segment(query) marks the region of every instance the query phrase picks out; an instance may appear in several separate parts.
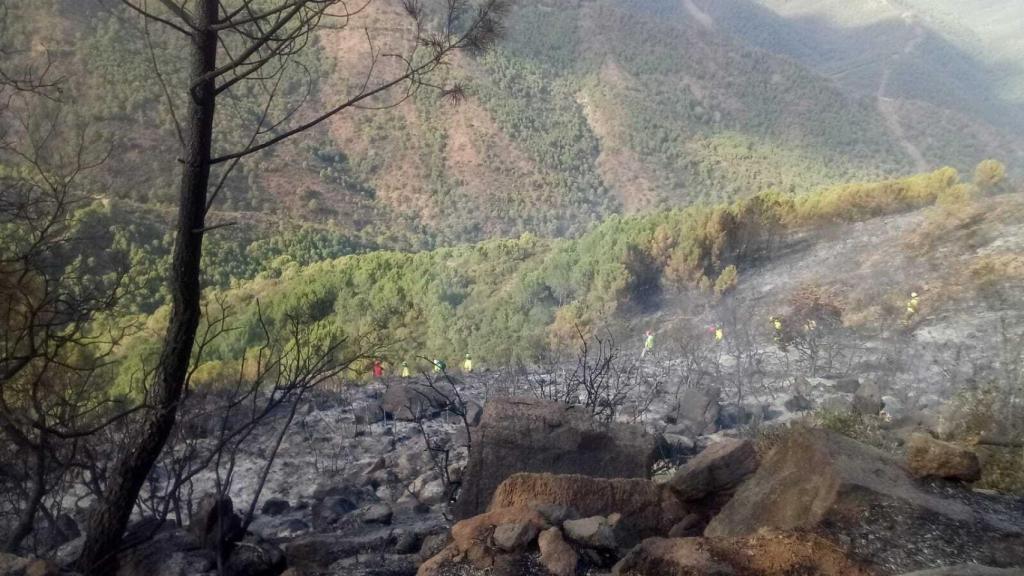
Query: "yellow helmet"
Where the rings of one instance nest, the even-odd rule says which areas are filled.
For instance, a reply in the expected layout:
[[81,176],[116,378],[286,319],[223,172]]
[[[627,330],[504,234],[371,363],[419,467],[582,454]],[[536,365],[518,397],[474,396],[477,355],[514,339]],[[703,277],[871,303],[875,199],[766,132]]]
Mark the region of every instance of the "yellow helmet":
[[916,292],[912,292],[911,295],[912,298],[916,298],[918,297],[918,293]]

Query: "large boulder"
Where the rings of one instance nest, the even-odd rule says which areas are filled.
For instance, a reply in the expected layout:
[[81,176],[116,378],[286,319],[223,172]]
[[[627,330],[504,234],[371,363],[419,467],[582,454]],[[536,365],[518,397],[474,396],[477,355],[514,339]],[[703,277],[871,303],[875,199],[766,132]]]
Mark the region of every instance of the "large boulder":
[[431,386],[420,384],[392,384],[386,391],[380,403],[380,409],[390,418],[405,421],[412,421],[422,417],[430,417],[439,413],[448,407],[450,403],[456,401],[457,397],[450,384],[442,381],[437,381]]
[[684,391],[678,402],[668,416],[673,422],[667,431],[674,434],[692,437],[716,432],[721,407],[719,403],[720,393],[719,389],[713,388],[702,390],[690,388]]
[[782,533],[767,531],[749,537],[733,538],[649,538],[629,552],[613,569],[615,576],[788,576],[797,574],[807,576],[872,576],[873,572],[846,557],[842,551],[827,541],[814,535]]
[[382,554],[390,550],[395,544],[395,535],[391,529],[384,529],[357,535],[337,534],[309,534],[299,537],[283,545],[288,566],[312,572],[326,569],[336,562],[364,553]]
[[733,491],[748,477],[756,471],[759,461],[755,446],[751,441],[727,438],[712,444],[678,470],[667,484],[684,501],[700,500],[708,496]]
[[911,435],[910,439],[907,445],[907,460],[908,466],[913,474],[919,477],[929,477],[959,480],[970,482],[977,481],[981,476],[981,469],[978,457],[974,452],[963,447],[947,442],[937,440],[924,433],[916,433]]
[[[615,479],[595,478],[576,475],[528,474],[519,473],[509,477],[495,491],[489,510],[518,507],[522,506],[539,510],[555,525],[570,516],[584,517],[620,515],[621,519],[616,524],[616,536],[621,544],[631,545],[647,537],[666,533],[686,515],[686,511],[675,496],[663,486],[646,479]],[[571,510],[572,514],[548,514],[551,507]]]
[[218,496],[212,493],[204,496],[200,501],[188,527],[191,534],[202,546],[212,549],[216,549],[227,543],[236,541],[242,537],[241,524],[241,518],[233,511],[233,503],[230,497],[226,495]]
[[856,559],[882,566],[890,573],[973,561],[999,567],[1024,564],[1024,525],[1021,514],[1024,509],[1024,501],[957,490],[951,493],[949,487],[918,484],[892,456],[832,432],[797,428],[791,432],[705,529],[705,536],[718,537],[741,536],[766,528],[815,532],[843,546]]
[[623,424],[605,424],[596,421],[582,408],[537,399],[503,398],[488,401],[473,440],[468,463],[463,478],[462,489],[454,510],[457,517],[466,518],[485,511],[495,490],[502,481],[517,472],[544,472],[558,474],[576,474],[606,478],[647,478],[657,455],[657,439],[638,426]]

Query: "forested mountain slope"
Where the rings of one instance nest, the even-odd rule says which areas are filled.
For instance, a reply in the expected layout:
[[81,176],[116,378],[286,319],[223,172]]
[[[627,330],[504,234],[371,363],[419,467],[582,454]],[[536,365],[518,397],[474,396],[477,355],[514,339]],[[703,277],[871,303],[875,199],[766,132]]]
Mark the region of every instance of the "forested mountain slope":
[[[218,199],[219,220],[272,224],[284,216],[353,240],[353,244],[411,249],[532,232],[544,236],[578,235],[607,215],[745,197],[771,188],[800,194],[830,184],[875,179],[948,164],[967,171],[982,157],[1015,158],[1019,146],[1015,140],[976,118],[970,106],[956,102],[924,103],[892,95],[890,107],[879,107],[876,95],[850,90],[814,62],[764,36],[773,29],[722,25],[731,2],[647,0],[521,0],[507,19],[505,38],[492,52],[458,60],[448,71],[448,81],[462,81],[468,91],[457,107],[424,90],[396,106],[346,115],[299,139],[241,164]],[[56,54],[55,63],[71,78],[75,114],[107,135],[96,134],[97,146],[112,142],[113,157],[91,183],[95,193],[158,208],[172,202],[175,136],[153,65],[154,61],[168,83],[180,82],[182,69],[175,40],[152,31],[147,43],[140,22],[115,2],[48,1],[15,3],[27,43],[54,46],[56,37],[75,37],[75,48]],[[298,60],[274,112],[286,114],[289,104],[307,99],[313,110],[337,101],[351,85],[361,82],[370,58],[362,27],[378,38],[395,37],[407,23],[397,1],[373,2],[351,30],[322,33]],[[242,138],[236,127],[258,111],[258,93],[231,103],[218,132],[223,143]],[[825,37],[792,36],[809,53],[833,49]],[[892,129],[893,113],[899,117],[900,130]]]

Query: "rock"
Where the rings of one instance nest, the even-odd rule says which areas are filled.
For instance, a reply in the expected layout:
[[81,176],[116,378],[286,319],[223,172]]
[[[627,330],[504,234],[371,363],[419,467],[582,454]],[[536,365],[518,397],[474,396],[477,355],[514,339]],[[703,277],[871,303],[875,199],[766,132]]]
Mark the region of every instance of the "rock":
[[[509,524],[528,524],[538,531],[548,527],[543,517],[536,511],[524,506],[518,506],[490,511],[458,522],[451,528],[452,543],[449,547],[461,555],[476,568],[482,569],[493,568],[496,560],[496,550],[489,544],[497,527]],[[447,553],[443,551],[438,555],[443,557]]]
[[834,387],[837,391],[850,394],[854,394],[861,388],[861,381],[856,377],[846,377],[835,380]]
[[937,440],[926,434],[920,433],[911,434],[907,447],[907,457],[908,467],[915,476],[922,477],[931,477],[966,481],[971,482],[977,481],[982,476],[978,456],[972,451],[954,444]]
[[193,514],[188,528],[193,537],[204,547],[214,549],[226,543],[233,542],[241,538],[241,519],[234,513],[232,499],[224,494],[218,498],[216,494],[207,494],[201,499],[197,508]]
[[719,398],[720,390],[716,388],[701,390],[691,388],[684,391],[675,409],[670,413],[675,425],[672,433],[693,437],[701,435],[714,433],[717,429],[720,410]]
[[60,571],[58,566],[50,561],[38,559],[20,557],[7,553],[0,552],[0,576],[58,576]]
[[361,425],[371,425],[385,420],[385,411],[383,406],[380,402],[372,401],[355,409],[354,414],[355,423]]
[[690,513],[670,529],[668,536],[672,538],[678,538],[696,536],[702,532],[704,523],[701,515]]
[[962,490],[952,494],[939,487],[917,484],[893,457],[880,451],[827,430],[796,429],[790,432],[705,529],[705,537],[742,536],[766,528],[815,532],[842,546],[857,560],[886,567],[887,571],[910,571],[938,565],[980,561],[999,566],[1024,564],[1024,531],[1019,518],[1019,503]]
[[437,472],[431,471],[425,473],[412,482],[408,489],[414,495],[418,501],[429,506],[445,502],[447,498],[447,490],[443,480],[442,480]]
[[578,556],[571,546],[565,541],[560,530],[556,526],[539,533],[538,544],[540,551],[540,562],[552,576],[575,576],[578,560]]
[[896,398],[895,397],[886,395],[887,396],[882,396],[883,409],[888,416],[889,420],[900,420],[905,416],[906,412],[904,408],[903,403]]
[[419,551],[420,541],[418,536],[414,531],[399,529],[393,532],[395,540],[394,551],[399,554],[413,554]]
[[667,433],[663,435],[664,440],[673,452],[687,452],[693,450],[695,447],[695,442],[689,437],[671,433]]
[[633,549],[613,567],[613,574],[617,576],[647,575],[670,576],[737,576],[731,567],[714,559],[710,552],[703,547],[700,539],[682,539],[649,538]]
[[538,532],[538,528],[535,524],[516,522],[497,526],[494,530],[492,538],[495,546],[507,552],[516,552],[524,550],[530,545],[537,536]]
[[853,410],[861,414],[868,415],[878,415],[884,405],[882,397],[881,387],[875,382],[863,382],[858,388],[853,398]]
[[[559,526],[567,520],[580,518],[579,514],[574,508],[560,504],[546,503],[533,506],[547,521],[551,526]],[[503,488],[499,487],[498,493],[502,492]],[[517,475],[511,478],[516,478]]]
[[330,576],[413,576],[416,572],[416,558],[409,555],[383,554],[373,554],[346,558],[339,561],[331,566],[329,572]]
[[375,499],[375,495],[366,489],[347,484],[343,484],[319,489],[313,494],[312,519],[313,527],[319,531],[326,531],[337,525],[352,512],[360,508],[362,502]]
[[785,401],[784,406],[789,412],[801,412],[813,409],[813,403],[806,397],[800,394],[795,394]]
[[393,533],[389,530],[375,532],[353,536],[338,534],[309,534],[299,537],[283,545],[288,566],[313,572],[326,569],[337,561],[363,553],[379,553],[392,547],[395,541]]
[[490,399],[487,404],[471,449],[460,496],[453,510],[458,518],[465,518],[485,510],[494,491],[503,480],[517,472],[545,472],[563,474],[577,474],[607,478],[647,478],[657,455],[657,438],[648,434],[639,426],[615,423],[608,425],[597,422],[585,410],[557,403],[534,399]]
[[224,567],[225,575],[236,576],[277,576],[286,569],[286,563],[283,551],[276,545],[251,538],[246,538],[232,547]]
[[289,511],[291,507],[287,500],[280,498],[270,498],[263,502],[261,509],[261,513],[270,516],[276,516],[281,515]]
[[812,535],[766,531],[753,536],[740,538],[649,538],[632,550],[612,569],[615,576],[649,575],[668,576],[785,576],[791,575],[822,576],[871,576],[873,572],[848,559],[842,551],[822,538]]
[[1020,576],[1024,575],[1024,569],[1018,568],[996,568],[984,566],[976,564],[964,564],[962,565],[924,570],[905,574],[902,576]]
[[841,413],[851,413],[854,409],[854,404],[852,395],[847,394],[830,396],[822,400],[821,404],[821,408],[827,411]]
[[606,517],[600,516],[593,516],[586,518],[565,521],[563,527],[568,538],[581,545],[589,548],[611,550],[616,548],[616,541],[614,532]]
[[465,416],[466,422],[470,427],[474,427],[478,425],[483,414],[483,407],[475,401],[469,400],[465,405]]
[[450,385],[442,381],[436,381],[433,387],[420,384],[392,384],[385,393],[380,404],[382,411],[394,420],[411,421],[421,417],[432,417],[444,410],[456,396]]
[[522,506],[536,510],[553,525],[560,525],[566,521],[583,517],[620,515],[622,519],[615,526],[616,539],[622,546],[630,546],[649,536],[664,534],[686,515],[686,511],[675,495],[668,489],[649,480],[637,479],[614,479],[594,478],[576,475],[516,474],[504,481],[495,492],[489,510]]
[[392,508],[385,503],[378,503],[365,508],[362,513],[362,522],[369,524],[380,524],[387,525],[391,524],[393,513]]
[[725,439],[709,446],[675,473],[668,484],[675,494],[685,501],[700,500],[710,495],[730,492],[757,470],[759,462],[755,446],[748,440]]
[[[190,532],[174,527],[168,521],[159,527],[150,522],[142,521],[130,527],[125,537],[126,542],[142,542],[136,546],[130,547],[118,556],[118,565],[117,576],[190,576],[210,574],[216,574],[216,556],[208,547],[202,546]],[[155,528],[157,532],[151,538],[147,538]]]
[[443,531],[445,532],[427,535],[423,540],[418,555],[419,560],[425,561],[437,555],[450,544],[452,543],[452,538],[448,530]]

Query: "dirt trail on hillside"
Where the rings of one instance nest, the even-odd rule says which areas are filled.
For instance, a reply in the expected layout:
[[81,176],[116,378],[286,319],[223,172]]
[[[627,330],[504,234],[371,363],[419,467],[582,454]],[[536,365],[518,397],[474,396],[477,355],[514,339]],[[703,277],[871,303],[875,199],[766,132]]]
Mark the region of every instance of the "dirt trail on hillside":
[[912,159],[918,172],[923,172],[928,170],[929,165],[918,147],[908,139],[902,126],[896,107],[896,101],[886,96],[889,84],[894,68],[902,59],[911,55],[925,38],[925,29],[914,21],[913,13],[906,13],[903,18],[912,29],[914,33],[904,47],[903,51],[892,56],[889,60],[885,68],[876,94],[877,108],[884,119],[890,132],[900,143],[906,152]]

